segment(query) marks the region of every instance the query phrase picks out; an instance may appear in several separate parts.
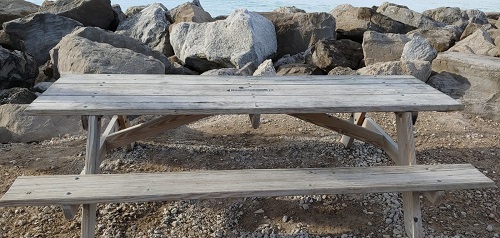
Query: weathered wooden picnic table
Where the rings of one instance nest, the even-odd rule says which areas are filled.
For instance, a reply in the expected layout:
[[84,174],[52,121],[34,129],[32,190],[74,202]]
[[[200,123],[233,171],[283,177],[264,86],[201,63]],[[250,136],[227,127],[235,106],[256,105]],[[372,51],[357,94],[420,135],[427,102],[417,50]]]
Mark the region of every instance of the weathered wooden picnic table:
[[[402,192],[405,228],[408,237],[423,237],[419,191],[432,201],[436,201],[443,190],[495,187],[494,183],[470,164],[417,165],[416,160],[411,112],[426,111],[451,111],[464,109],[462,104],[411,76],[324,76],[268,77],[188,76],[172,75],[64,75],[28,107],[26,112],[35,115],[70,115],[87,116],[88,133],[85,166],[80,175],[57,175],[53,176],[19,177],[0,201],[1,206],[62,205],[68,218],[73,216],[76,208],[83,203],[82,222],[82,238],[95,236],[96,203],[153,201],[158,200],[223,198],[231,197],[388,192]],[[254,127],[258,127],[260,114],[286,114],[343,134],[342,142],[349,147],[354,138],[369,143],[383,149],[396,165],[364,168],[280,169],[250,170],[198,171],[168,173],[132,174],[98,174],[99,166],[107,151],[129,145],[135,141],[217,114],[249,114]],[[368,116],[365,112],[395,112],[397,132],[396,142]],[[161,115],[145,123],[132,126],[127,125],[126,115]],[[337,118],[329,113],[353,113],[350,121]],[[101,134],[101,116],[113,116]]]

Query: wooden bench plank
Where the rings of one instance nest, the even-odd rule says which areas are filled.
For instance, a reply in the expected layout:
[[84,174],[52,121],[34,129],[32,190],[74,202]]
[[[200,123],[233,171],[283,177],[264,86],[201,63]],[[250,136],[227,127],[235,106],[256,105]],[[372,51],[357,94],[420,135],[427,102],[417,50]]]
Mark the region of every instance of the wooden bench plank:
[[26,206],[101,203],[157,201],[162,200],[178,200],[265,196],[280,196],[326,194],[370,193],[383,192],[429,191],[496,187],[495,183],[469,164],[446,164],[441,165],[389,166],[379,167],[304,169],[282,169],[198,171],[150,174],[116,174],[38,176],[32,177],[20,176],[13,184],[9,190],[0,200],[0,206]]

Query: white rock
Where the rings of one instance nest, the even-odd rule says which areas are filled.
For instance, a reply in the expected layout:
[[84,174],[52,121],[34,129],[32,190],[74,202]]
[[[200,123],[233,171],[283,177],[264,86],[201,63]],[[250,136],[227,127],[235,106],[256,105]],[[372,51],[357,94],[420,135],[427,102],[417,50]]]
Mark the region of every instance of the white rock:
[[253,74],[253,76],[276,76],[276,72],[272,62],[273,61],[269,59],[267,60],[266,60],[261,64],[259,66],[255,71]]
[[401,60],[413,60],[432,61],[437,56],[437,52],[427,39],[418,35],[414,35],[412,39],[404,45],[403,51],[402,53]]

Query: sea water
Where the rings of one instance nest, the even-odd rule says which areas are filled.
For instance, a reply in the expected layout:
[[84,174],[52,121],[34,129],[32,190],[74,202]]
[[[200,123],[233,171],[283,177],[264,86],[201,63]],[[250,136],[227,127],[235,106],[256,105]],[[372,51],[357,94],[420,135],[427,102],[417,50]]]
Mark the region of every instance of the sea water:
[[[378,6],[386,1],[383,0],[200,0],[201,4],[205,10],[213,16],[224,15],[229,15],[234,9],[245,8],[251,11],[264,12],[273,10],[281,6],[294,6],[309,12],[329,12],[338,5],[348,3],[357,7],[367,7]],[[421,12],[425,10],[441,7],[458,7],[462,9],[477,9],[486,12],[500,12],[500,0],[480,0],[476,1],[470,0],[415,0],[409,1],[395,0],[390,2],[407,6],[414,11]],[[162,3],[168,10],[189,0],[112,0],[112,4],[119,4],[124,12],[129,7],[134,6],[145,5],[157,2]],[[32,0],[30,1],[40,5],[44,0]]]

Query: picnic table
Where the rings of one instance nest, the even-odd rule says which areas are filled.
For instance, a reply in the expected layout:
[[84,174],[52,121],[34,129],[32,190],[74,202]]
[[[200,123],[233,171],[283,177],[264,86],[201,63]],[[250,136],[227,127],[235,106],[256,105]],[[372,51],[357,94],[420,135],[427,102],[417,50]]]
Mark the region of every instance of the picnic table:
[[[0,206],[21,206],[62,205],[67,217],[72,217],[78,207],[82,204],[82,237],[95,237],[96,203],[137,202],[182,199],[199,199],[256,196],[274,196],[384,192],[402,192],[405,229],[408,237],[424,237],[419,196],[420,192],[435,203],[444,190],[494,187],[495,183],[469,164],[417,165],[413,133],[412,112],[427,111],[451,111],[464,109],[462,104],[411,76],[331,76],[251,77],[163,75],[102,75],[64,75],[26,109],[26,113],[34,115],[69,115],[84,116],[88,133],[86,149],[85,167],[80,175],[19,176],[9,190],[0,200]],[[358,168],[321,168],[199,171],[135,174],[98,174],[100,164],[108,151],[120,147],[130,147],[131,143],[186,124],[219,114],[248,114],[254,128],[259,128],[259,114],[285,114],[343,134],[342,143],[348,147],[354,139],[370,143],[383,149],[396,165]],[[366,114],[368,112],[395,112],[397,139],[392,138]],[[131,127],[127,120],[127,115],[159,115],[149,121]],[[111,116],[108,124],[101,133],[101,116]],[[351,118],[346,120],[336,117],[332,113],[351,113]]]

